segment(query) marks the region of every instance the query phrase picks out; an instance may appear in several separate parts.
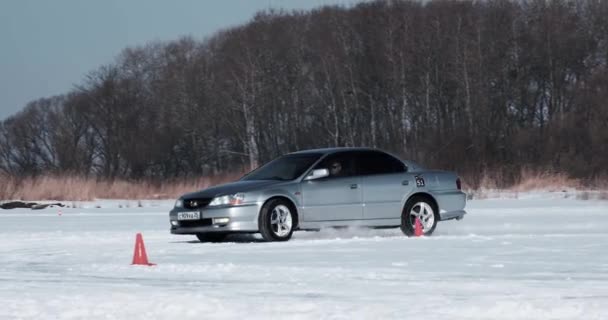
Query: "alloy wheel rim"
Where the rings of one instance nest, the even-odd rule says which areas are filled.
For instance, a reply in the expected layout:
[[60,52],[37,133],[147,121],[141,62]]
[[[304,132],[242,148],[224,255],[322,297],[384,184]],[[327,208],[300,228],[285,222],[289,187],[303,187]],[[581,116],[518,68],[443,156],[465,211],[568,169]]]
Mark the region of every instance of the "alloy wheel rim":
[[271,218],[270,220],[271,228],[274,234],[280,237],[284,237],[288,235],[291,231],[292,227],[292,218],[290,210],[284,205],[279,205],[274,207],[271,213]]
[[422,226],[423,232],[427,232],[432,228],[435,221],[434,212],[431,206],[424,202],[419,202],[413,205],[409,213],[410,217],[410,222],[413,228],[415,228],[415,223],[417,217],[419,219]]

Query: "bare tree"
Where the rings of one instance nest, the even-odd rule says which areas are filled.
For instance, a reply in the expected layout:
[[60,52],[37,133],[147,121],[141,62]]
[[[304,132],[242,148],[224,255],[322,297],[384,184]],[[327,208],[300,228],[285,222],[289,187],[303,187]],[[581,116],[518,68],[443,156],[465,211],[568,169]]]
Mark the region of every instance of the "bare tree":
[[8,174],[31,175],[50,172],[153,180],[218,173],[244,167],[254,168],[278,155],[298,149],[332,146],[368,146],[381,148],[436,166],[459,170],[473,186],[484,170],[502,171],[505,185],[515,180],[521,168],[558,171],[589,180],[607,174],[608,153],[606,135],[608,87],[608,5],[606,1],[586,0],[392,1],[377,0],[348,7],[328,6],[308,11],[289,12],[273,10],[258,13],[249,23],[222,31],[203,41],[185,38],[125,49],[112,63],[92,71],[76,89],[61,96],[33,101],[21,112],[0,123],[0,170]]

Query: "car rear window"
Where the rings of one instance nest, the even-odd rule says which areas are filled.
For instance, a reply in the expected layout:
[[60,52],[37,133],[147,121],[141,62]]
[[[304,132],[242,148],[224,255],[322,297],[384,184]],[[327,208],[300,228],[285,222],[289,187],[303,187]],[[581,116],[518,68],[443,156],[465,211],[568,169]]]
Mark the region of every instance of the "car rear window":
[[406,167],[402,161],[388,154],[380,152],[361,152],[357,158],[357,166],[358,174],[363,175],[384,174],[406,172]]

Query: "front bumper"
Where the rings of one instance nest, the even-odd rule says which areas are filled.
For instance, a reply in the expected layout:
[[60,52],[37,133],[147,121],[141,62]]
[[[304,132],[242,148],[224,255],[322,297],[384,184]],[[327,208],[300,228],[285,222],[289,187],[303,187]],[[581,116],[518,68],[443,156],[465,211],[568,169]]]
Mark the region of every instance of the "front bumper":
[[[197,210],[201,212],[201,220],[196,220],[178,221],[177,216],[178,212],[194,211],[182,208],[175,208],[170,211],[170,222],[171,228],[170,230],[172,234],[193,234],[211,232],[258,232],[258,214],[261,207],[257,204],[248,204],[239,206],[229,207],[211,208],[207,207]],[[230,218],[229,223],[221,225],[212,223],[212,218]],[[178,224],[173,226],[174,221]]]

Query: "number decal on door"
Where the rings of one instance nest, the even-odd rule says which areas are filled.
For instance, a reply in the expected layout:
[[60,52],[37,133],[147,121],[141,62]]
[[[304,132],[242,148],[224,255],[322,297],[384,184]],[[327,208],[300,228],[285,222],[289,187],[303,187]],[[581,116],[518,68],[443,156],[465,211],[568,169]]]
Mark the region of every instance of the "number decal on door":
[[416,185],[418,187],[423,187],[425,186],[425,182],[423,178],[418,176],[415,177]]

